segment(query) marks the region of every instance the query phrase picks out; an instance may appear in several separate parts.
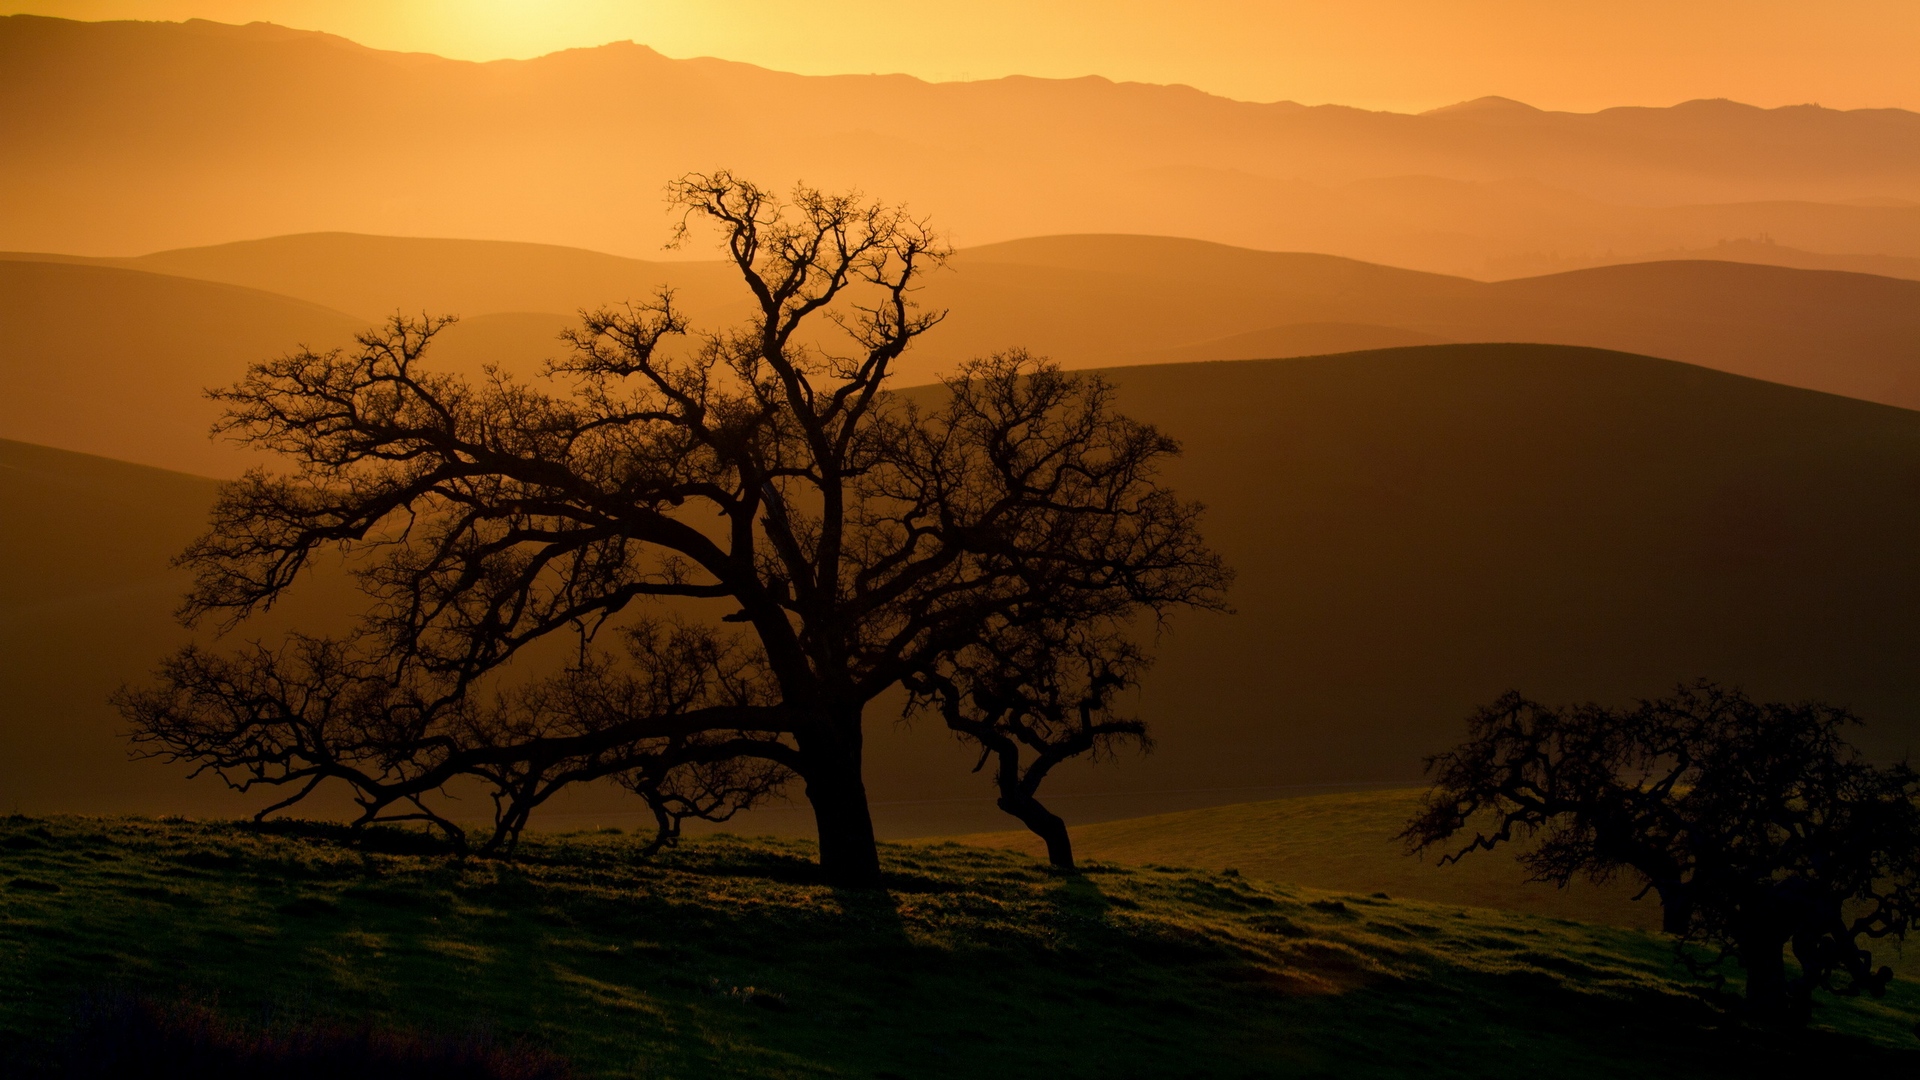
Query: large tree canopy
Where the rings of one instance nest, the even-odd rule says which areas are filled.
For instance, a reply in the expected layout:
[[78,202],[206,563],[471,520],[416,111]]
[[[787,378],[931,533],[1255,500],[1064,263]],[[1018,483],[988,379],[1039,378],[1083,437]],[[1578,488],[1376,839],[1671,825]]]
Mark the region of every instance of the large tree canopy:
[[[1534,880],[1564,884],[1580,874],[1601,882],[1626,872],[1659,897],[1666,931],[1737,960],[1747,973],[1747,999],[1760,1016],[1804,1022],[1816,989],[1881,995],[1893,972],[1875,967],[1861,939],[1904,938],[1920,908],[1920,775],[1903,763],[1884,767],[1862,760],[1842,736],[1857,720],[1841,709],[1819,704],[1754,703],[1739,693],[1702,683],[1630,709],[1548,707],[1510,693],[1472,717],[1467,742],[1428,761],[1436,777],[1423,811],[1402,834],[1414,851],[1443,847],[1445,862],[1522,837],[1536,841],[1520,858]],[[1789,980],[1782,959],[1790,944],[1801,974]]]
[[430,801],[451,783],[485,783],[498,807],[488,844],[510,843],[535,807],[569,782],[612,776],[649,800],[668,839],[686,816],[723,817],[797,776],[816,814],[823,866],[835,882],[871,884],[879,870],[862,774],[863,711],[880,693],[909,682],[928,688],[980,667],[982,643],[1076,634],[1076,641],[1120,641],[1122,629],[1183,605],[1218,606],[1228,575],[1195,529],[1200,510],[1158,484],[1157,468],[1178,446],[1154,428],[1116,413],[1109,385],[1011,352],[965,363],[925,405],[887,392],[893,363],[942,317],[915,307],[916,284],[947,252],[925,225],[896,209],[800,187],[788,202],[725,172],[687,177],[670,190],[685,228],[713,224],[755,307],[745,325],[695,335],[666,292],[650,303],[587,314],[543,379],[522,381],[494,371],[478,384],[433,370],[424,358],[443,321],[397,319],[344,352],[303,351],[260,365],[226,391],[224,432],[294,463],[291,473],[255,471],[222,490],[209,532],[184,557],[198,575],[185,614],[229,626],[276,602],[327,550],[343,551],[369,601],[355,633],[334,639],[303,636],[229,655],[188,648],[165,664],[159,685],[121,697],[143,748],[217,771],[237,786],[290,786],[289,805],[331,778],[351,785],[368,821],[422,816],[460,832]]

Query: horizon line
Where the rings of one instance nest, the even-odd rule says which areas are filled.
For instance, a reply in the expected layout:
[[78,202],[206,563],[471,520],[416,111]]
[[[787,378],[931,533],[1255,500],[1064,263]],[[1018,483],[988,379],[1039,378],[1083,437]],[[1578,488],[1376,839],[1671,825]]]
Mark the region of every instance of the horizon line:
[[1620,104],[1586,111],[1541,107],[1505,94],[1488,93],[1423,109],[1373,108],[1334,101],[1306,102],[1291,98],[1264,100],[1237,97],[1184,83],[1118,79],[1095,72],[1072,76],[1047,76],[1015,72],[978,79],[938,79],[901,71],[850,71],[810,74],[709,54],[673,56],[647,43],[627,38],[561,48],[527,57],[463,58],[430,51],[383,48],[332,31],[298,27],[263,19],[236,24],[202,17],[179,20],[149,19],[81,19],[27,12],[0,14],[0,21],[16,19],[96,26],[119,25],[190,27],[196,24],[240,31],[261,28],[288,34],[324,38],[371,52],[394,56],[430,58],[445,63],[477,66],[538,63],[573,53],[585,53],[625,47],[641,50],[672,63],[716,63],[801,79],[906,79],[930,87],[962,87],[1022,80],[1044,83],[1100,82],[1113,86],[1129,86],[1188,92],[1239,105],[1309,109],[1334,109],[1386,115],[1428,117],[1497,110],[1553,116],[1591,117],[1622,110],[1662,111],[1702,105],[1728,105],[1760,112],[1812,109],[1840,113],[1867,112],[1901,112],[1920,115],[1920,110],[1895,106],[1827,107],[1815,101],[1764,106],[1726,96],[1690,97],[1664,105]]

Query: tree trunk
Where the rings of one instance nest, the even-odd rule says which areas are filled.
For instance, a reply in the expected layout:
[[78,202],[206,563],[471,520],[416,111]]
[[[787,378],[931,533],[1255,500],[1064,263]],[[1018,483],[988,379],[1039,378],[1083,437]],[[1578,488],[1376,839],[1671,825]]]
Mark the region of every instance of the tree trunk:
[[863,780],[860,732],[856,718],[850,736],[799,739],[806,795],[815,813],[821,871],[828,884],[841,888],[876,888],[881,885],[877,846]]
[[1686,884],[1674,878],[1653,878],[1653,885],[1662,909],[1662,930],[1668,934],[1679,935],[1686,933],[1691,920],[1692,898]]
[[996,803],[1003,811],[1017,818],[1046,843],[1049,860],[1053,866],[1070,870],[1075,866],[1069,833],[1064,820],[1044,807],[1039,801],[1031,797],[1003,796]]
[[1746,1004],[1754,1016],[1776,1023],[1787,1018],[1791,1011],[1784,962],[1784,943],[1768,933],[1744,937],[1739,943],[1739,961],[1746,973]]

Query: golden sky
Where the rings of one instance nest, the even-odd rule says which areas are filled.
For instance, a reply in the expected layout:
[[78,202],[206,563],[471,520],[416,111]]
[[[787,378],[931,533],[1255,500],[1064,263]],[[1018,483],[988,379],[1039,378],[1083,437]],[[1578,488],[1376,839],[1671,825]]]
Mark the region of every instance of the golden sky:
[[1698,97],[1726,97],[1766,106],[1816,101],[1832,107],[1920,106],[1920,0],[1083,0],[310,0],[0,0],[0,13],[28,12],[82,19],[212,19],[225,22],[265,21],[335,33],[369,45],[479,60],[531,56],[564,48],[633,39],[674,57],[709,55],[802,73],[903,72],[935,80],[990,78],[1015,73],[1062,77],[1098,74],[1118,79],[1187,84],[1241,99],[1333,102],[1410,112],[1494,93],[1548,108],[1590,110],[1618,104],[1664,105]]

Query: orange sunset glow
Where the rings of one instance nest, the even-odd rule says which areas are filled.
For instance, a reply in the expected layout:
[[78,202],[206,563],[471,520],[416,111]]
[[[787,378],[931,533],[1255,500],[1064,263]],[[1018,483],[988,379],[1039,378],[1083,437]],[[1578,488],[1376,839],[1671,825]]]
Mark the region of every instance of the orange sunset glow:
[[674,57],[712,56],[812,75],[900,72],[937,82],[1023,74],[1054,78],[1100,75],[1117,80],[1185,84],[1232,98],[1419,111],[1493,93],[1545,108],[1587,111],[1618,105],[1668,105],[1697,97],[1726,97],[1766,107],[1817,101],[1835,108],[1920,108],[1920,78],[1910,60],[1920,49],[1920,8],[1900,0],[1848,0],[1818,5],[1779,0],[1723,0],[1538,3],[1527,0],[1366,0],[1342,4],[1273,0],[1007,2],[890,4],[867,0],[831,0],[803,5],[747,0],[66,0],[37,3],[6,0],[0,13],[25,12],[79,19],[262,21],[338,34],[373,47],[484,61],[632,40]]
[[0,1078],[295,1080],[1453,1078],[1920,1076],[1920,1013],[1920,445],[1920,4],[1887,0],[956,2],[709,0],[0,0]]

